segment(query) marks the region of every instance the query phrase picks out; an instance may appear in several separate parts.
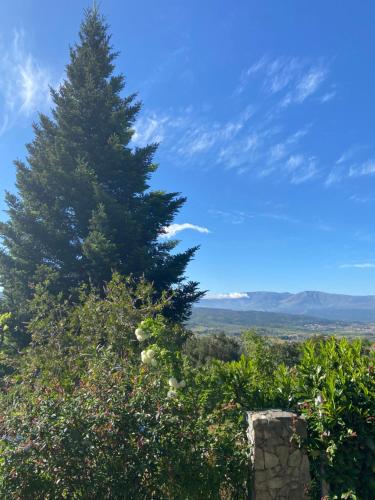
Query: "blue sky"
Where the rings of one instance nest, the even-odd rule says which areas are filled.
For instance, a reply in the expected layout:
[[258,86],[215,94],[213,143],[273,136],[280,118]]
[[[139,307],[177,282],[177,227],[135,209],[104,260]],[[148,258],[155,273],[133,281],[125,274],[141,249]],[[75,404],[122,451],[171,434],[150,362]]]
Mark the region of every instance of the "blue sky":
[[[152,187],[182,192],[189,199],[170,231],[181,240],[181,248],[198,244],[202,247],[188,270],[188,276],[201,282],[202,287],[214,293],[266,290],[295,292],[314,289],[337,293],[375,294],[375,229],[374,225],[375,191],[375,84],[373,26],[375,18],[375,3],[371,1],[291,1],[157,0],[102,0],[101,8],[111,27],[114,46],[121,52],[116,68],[127,76],[127,93],[138,91],[144,105],[137,124],[133,143],[142,144],[156,140],[161,142],[157,157],[160,167],[152,182]],[[56,86],[64,76],[64,66],[68,60],[68,48],[75,40],[86,1],[9,0],[2,3],[0,25],[0,189],[14,190],[14,169],[11,161],[25,156],[24,144],[32,139],[31,124],[38,110],[46,112],[49,108],[48,85]],[[0,209],[5,209],[1,195]]]

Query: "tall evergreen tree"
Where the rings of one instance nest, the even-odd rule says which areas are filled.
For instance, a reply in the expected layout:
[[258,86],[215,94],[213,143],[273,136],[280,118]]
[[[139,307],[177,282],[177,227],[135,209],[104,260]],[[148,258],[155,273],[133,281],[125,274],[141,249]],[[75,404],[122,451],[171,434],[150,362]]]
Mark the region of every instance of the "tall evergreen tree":
[[70,61],[66,69],[66,79],[57,90],[50,89],[54,105],[51,118],[41,113],[38,124],[34,124],[35,139],[27,146],[28,154],[26,162],[16,161],[18,196],[7,192],[8,221],[0,225],[3,247],[0,259],[0,280],[8,307],[20,312],[33,293],[33,286],[52,274],[54,289],[66,292],[83,283],[90,283],[100,288],[114,270],[126,275],[143,276],[154,283],[156,290],[177,289],[172,313],[180,319],[186,317],[192,304],[200,295],[195,282],[183,282],[185,268],[194,255],[196,247],[181,253],[171,253],[177,242],[159,240],[164,227],[170,224],[185,201],[179,194],[150,190],[148,182],[156,167],[153,158],[158,144],[151,144],[142,148],[131,148],[132,128],[140,106],[133,95],[122,97],[125,82],[124,75],[114,75],[114,60],[117,55],[112,49],[107,26],[95,6],[86,12],[79,34],[79,42],[70,51]]

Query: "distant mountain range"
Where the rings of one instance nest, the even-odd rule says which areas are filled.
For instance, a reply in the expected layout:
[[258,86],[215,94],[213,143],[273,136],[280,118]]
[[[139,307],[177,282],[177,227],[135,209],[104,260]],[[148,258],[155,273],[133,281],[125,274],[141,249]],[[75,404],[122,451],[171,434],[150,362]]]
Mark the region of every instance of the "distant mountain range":
[[304,315],[323,319],[354,322],[375,322],[375,296],[357,296],[325,293],[317,291],[305,291],[300,293],[254,292],[247,292],[235,294],[222,294],[221,296],[204,298],[199,302],[198,306],[207,308],[226,309],[237,311],[257,311]]

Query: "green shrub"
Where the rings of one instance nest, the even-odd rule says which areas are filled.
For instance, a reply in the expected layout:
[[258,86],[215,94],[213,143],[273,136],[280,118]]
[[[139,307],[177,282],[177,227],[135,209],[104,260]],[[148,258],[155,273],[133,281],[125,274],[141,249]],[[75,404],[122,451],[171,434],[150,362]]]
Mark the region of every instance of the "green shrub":
[[222,334],[206,335],[203,336],[195,335],[188,339],[183,348],[183,352],[188,356],[193,365],[197,366],[201,366],[213,360],[228,361],[238,360],[240,356],[241,347],[239,343],[236,339],[221,333]]
[[318,483],[322,475],[330,485],[332,498],[357,498],[363,500],[375,498],[375,393],[374,356],[371,352],[365,354],[360,341],[350,342],[344,339],[331,338],[325,341],[305,343],[301,362],[297,369],[296,379],[298,384],[295,395],[301,403],[301,408],[307,419],[309,435],[307,444],[315,476]]
[[94,292],[82,293],[81,302],[72,307],[62,300],[59,304],[41,287],[34,302],[34,318],[29,327],[34,342],[19,361],[17,373],[3,381],[4,394],[1,401],[1,423],[0,498],[58,498],[129,499],[167,498],[172,499],[245,498],[248,467],[247,444],[243,427],[238,426],[238,415],[233,416],[218,408],[213,412],[207,412],[197,396],[196,372],[181,354],[180,349],[188,336],[181,326],[171,324],[159,314],[164,302],[153,303],[152,288],[144,282],[137,286],[115,275],[104,298]]
[[[320,498],[320,480],[325,479],[330,485],[332,498],[372,499],[375,495],[374,480],[375,451],[374,420],[375,410],[374,353],[360,343],[334,339],[308,341],[302,346],[302,353],[291,351],[299,360],[295,367],[282,363],[285,353],[275,350],[273,342],[250,331],[244,338],[244,354],[236,361],[213,360],[201,366],[181,351],[190,335],[182,326],[168,321],[162,314],[168,295],[155,302],[152,287],[144,282],[137,283],[116,275],[108,286],[104,297],[93,291],[82,290],[80,301],[74,306],[47,293],[45,287],[39,286],[32,306],[35,313],[28,329],[33,344],[13,361],[13,373],[1,378],[0,419],[0,498],[21,499],[91,498],[96,499],[164,499],[247,498],[249,483],[248,445],[246,439],[245,411],[272,408],[290,409],[306,415],[309,436],[304,444],[310,457],[313,480],[312,498]],[[2,317],[2,326],[6,325],[8,318]],[[226,343],[219,338],[221,348]]]

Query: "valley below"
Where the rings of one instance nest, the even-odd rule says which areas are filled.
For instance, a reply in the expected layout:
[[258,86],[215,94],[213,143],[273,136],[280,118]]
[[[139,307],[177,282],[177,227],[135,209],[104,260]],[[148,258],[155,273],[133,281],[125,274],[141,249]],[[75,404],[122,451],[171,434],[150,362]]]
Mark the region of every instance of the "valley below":
[[375,343],[375,322],[332,320],[299,314],[291,314],[261,311],[243,311],[220,308],[200,307],[194,307],[188,326],[195,334],[207,334],[224,333],[231,336],[240,336],[242,332],[251,329],[256,329],[260,334],[279,338],[283,340],[305,340],[310,337],[319,335],[328,336],[334,335],[350,338],[363,338]]

